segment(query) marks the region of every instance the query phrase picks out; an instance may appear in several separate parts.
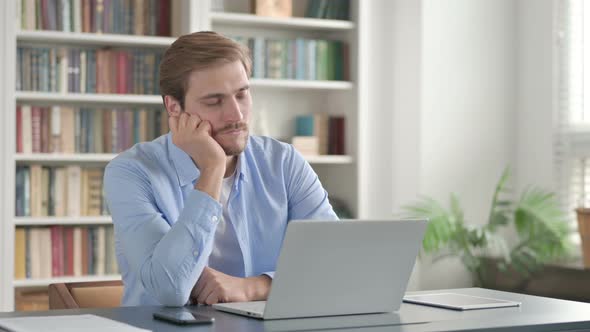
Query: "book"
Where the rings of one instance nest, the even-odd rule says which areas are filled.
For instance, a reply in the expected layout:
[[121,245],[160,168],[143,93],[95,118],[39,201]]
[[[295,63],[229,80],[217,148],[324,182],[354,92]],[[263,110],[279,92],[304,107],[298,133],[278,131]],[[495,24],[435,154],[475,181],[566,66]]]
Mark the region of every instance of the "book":
[[282,17],[288,17],[292,16],[292,0],[254,0],[254,14],[261,16]]
[[116,260],[113,226],[94,226],[90,227],[53,225],[48,227],[17,227],[15,231],[15,246],[14,261],[15,267],[14,274],[16,279],[34,279],[64,276],[73,276],[94,275],[115,274],[118,270]]
[[83,256],[82,241],[82,237],[83,235],[82,228],[78,226],[73,228],[73,242],[71,250],[72,250],[73,261],[72,264],[72,275],[77,276],[83,276],[82,254]]
[[16,280],[25,279],[26,277],[26,257],[27,253],[26,246],[26,234],[24,228],[19,227],[15,229],[15,250],[14,259],[15,263],[14,268],[14,277]]
[[319,141],[317,137],[313,136],[296,136],[292,138],[292,143],[293,147],[303,155],[319,155]]

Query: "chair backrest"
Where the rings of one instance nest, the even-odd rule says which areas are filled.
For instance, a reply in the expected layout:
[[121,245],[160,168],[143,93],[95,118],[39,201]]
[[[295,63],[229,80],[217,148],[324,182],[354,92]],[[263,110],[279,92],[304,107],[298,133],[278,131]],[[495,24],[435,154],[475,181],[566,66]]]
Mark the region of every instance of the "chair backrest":
[[83,282],[69,283],[58,283],[49,285],[49,309],[66,309],[89,308],[103,308],[116,307],[120,306],[123,290],[123,285],[121,280],[114,281]]

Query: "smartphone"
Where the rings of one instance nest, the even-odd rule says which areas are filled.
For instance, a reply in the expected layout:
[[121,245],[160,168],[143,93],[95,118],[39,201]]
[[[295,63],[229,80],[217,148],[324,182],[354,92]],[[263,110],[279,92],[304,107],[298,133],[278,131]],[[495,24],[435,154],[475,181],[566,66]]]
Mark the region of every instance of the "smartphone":
[[180,325],[199,324],[210,324],[214,322],[214,318],[197,314],[183,309],[177,310],[164,310],[156,312],[152,315],[156,319],[163,320],[169,322]]

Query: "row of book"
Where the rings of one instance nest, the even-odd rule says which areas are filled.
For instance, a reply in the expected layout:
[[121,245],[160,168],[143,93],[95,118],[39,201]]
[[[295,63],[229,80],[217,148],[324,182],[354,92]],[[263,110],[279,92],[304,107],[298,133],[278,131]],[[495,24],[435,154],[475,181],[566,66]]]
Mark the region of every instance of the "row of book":
[[171,0],[21,0],[20,15],[20,27],[24,30],[54,30],[68,32],[103,33],[149,35],[170,36],[171,8]]
[[316,18],[330,19],[345,20],[349,19],[350,0],[309,0],[307,6],[305,13],[305,17]]
[[345,117],[341,116],[332,116],[322,113],[297,116],[295,120],[295,135],[292,140],[292,143],[297,150],[304,155],[345,155]]
[[51,48],[22,46],[17,48],[17,65],[16,86],[18,91],[24,91],[90,93],[145,94],[159,94],[159,65],[162,55],[160,51],[69,48],[62,47]]
[[231,38],[250,48],[253,60],[252,77],[257,78],[310,80],[347,80],[349,76],[347,71],[348,65],[348,49],[347,44],[341,41],[307,39],[303,38],[289,39],[272,39],[261,37],[245,37],[237,36]]
[[18,166],[16,170],[16,189],[15,212],[16,216],[30,216],[34,217],[55,216],[59,217],[66,216],[71,217],[109,215],[103,192],[103,168],[91,167],[83,168],[78,165],[71,165],[64,167],[51,167],[34,164],[25,166]]
[[69,226],[56,225],[48,227],[17,227],[15,231],[15,265],[14,276],[16,280],[29,279],[36,279],[66,276],[109,275],[118,273],[115,250],[113,226],[109,225],[97,226]]
[[28,105],[18,105],[16,112],[16,153],[119,153],[140,142],[149,141],[168,132],[168,116],[164,111],[155,109],[81,108],[62,106],[45,107]]

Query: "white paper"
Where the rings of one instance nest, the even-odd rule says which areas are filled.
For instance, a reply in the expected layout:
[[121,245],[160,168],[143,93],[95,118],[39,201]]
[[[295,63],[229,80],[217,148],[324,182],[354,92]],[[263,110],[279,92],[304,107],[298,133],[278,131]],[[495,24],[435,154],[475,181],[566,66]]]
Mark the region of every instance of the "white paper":
[[101,332],[105,331],[130,332],[144,332],[149,330],[139,328],[123,323],[95,315],[87,314],[82,315],[46,316],[34,316],[6,318],[0,318],[0,327],[9,331],[16,332],[37,332],[42,331],[46,332],[69,331]]

